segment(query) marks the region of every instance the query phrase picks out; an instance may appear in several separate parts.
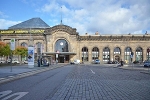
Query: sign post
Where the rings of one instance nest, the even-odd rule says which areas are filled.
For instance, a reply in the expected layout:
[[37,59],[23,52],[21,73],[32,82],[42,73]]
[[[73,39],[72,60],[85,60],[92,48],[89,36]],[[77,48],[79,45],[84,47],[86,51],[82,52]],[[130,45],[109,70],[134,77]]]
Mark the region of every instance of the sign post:
[[[10,42],[11,55],[11,65],[12,63],[13,55],[12,51],[15,50],[15,39],[13,37]],[[11,67],[11,73],[12,71],[12,65]]]
[[134,63],[132,63],[132,61],[134,53],[132,51],[131,54],[131,58],[132,68],[133,70]]

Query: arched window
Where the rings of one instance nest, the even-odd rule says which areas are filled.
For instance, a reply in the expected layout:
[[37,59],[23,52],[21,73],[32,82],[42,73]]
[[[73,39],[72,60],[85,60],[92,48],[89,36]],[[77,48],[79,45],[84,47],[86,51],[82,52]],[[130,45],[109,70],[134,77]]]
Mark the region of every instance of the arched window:
[[103,62],[106,63],[109,61],[110,61],[110,49],[107,47],[106,46],[103,50]]
[[42,43],[38,42],[39,43],[36,43],[37,54],[39,55],[43,52],[41,51],[42,49]]
[[142,62],[143,60],[143,51],[141,47],[140,47],[136,49],[136,55],[135,53],[136,59],[136,61],[138,61]]
[[99,49],[96,47],[95,46],[92,50],[92,60],[100,58],[99,57]]
[[82,50],[82,61],[88,61],[88,48],[87,47],[83,47]]
[[114,61],[116,61],[120,62],[121,58],[120,60],[121,51],[119,47],[116,47],[114,50]]
[[21,42],[21,46],[28,48],[26,47],[28,47],[27,43],[23,42],[22,44]]
[[116,47],[114,50],[114,54],[121,54],[121,51],[119,47]]
[[55,52],[59,51],[60,52],[68,52],[69,51],[68,48],[68,42],[67,41],[63,39],[61,39],[57,40],[57,42],[55,44]]
[[132,49],[130,47],[126,47],[125,50],[125,59],[127,63],[131,62],[131,55]]

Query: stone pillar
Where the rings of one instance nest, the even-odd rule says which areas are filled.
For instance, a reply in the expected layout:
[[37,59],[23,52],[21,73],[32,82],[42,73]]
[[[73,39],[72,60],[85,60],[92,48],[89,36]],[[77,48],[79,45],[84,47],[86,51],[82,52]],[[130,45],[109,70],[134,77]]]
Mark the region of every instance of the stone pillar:
[[114,59],[113,55],[114,51],[112,47],[110,49],[110,61],[113,61]]
[[88,62],[90,62],[91,64],[92,60],[92,52],[91,48],[89,48],[88,53],[89,54],[88,57]]
[[101,47],[99,50],[99,57],[100,63],[104,64],[103,63],[103,49]]
[[143,48],[143,61],[147,60],[147,48]]
[[136,49],[132,49],[132,51],[134,54],[132,60],[132,62],[134,62],[136,58]]
[[16,46],[14,47],[18,47],[19,45],[19,40],[17,38],[16,40],[15,43],[16,41]]
[[125,61],[125,48],[123,47],[119,48],[121,49],[121,53],[120,60],[122,59],[122,61]]

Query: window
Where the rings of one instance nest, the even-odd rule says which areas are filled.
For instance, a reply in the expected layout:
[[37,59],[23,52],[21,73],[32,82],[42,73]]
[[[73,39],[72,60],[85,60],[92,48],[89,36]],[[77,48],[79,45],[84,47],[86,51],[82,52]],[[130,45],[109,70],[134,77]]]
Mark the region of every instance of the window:
[[55,44],[55,52],[59,51],[60,52],[68,52],[69,50],[68,49],[68,45],[67,41],[63,39],[61,39],[57,40],[57,42]]
[[125,52],[125,59],[127,62],[127,63],[131,62],[131,53],[132,51],[130,47],[126,47]]
[[121,51],[119,47],[116,47],[114,50],[114,54],[121,54]]
[[88,48],[87,47],[83,47],[82,50],[82,61],[88,61]]
[[110,49],[107,47],[106,46],[103,50],[103,62],[106,63],[109,61],[110,61]]
[[21,46],[28,48],[26,47],[28,47],[27,43],[23,42],[22,44],[21,42]]
[[97,59],[99,59],[99,49],[96,47],[95,46],[92,50],[92,60]]

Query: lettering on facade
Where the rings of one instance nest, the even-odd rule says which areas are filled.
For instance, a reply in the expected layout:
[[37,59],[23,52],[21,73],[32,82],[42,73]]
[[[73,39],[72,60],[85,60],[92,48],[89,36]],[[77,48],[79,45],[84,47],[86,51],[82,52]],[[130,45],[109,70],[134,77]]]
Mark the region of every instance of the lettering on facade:
[[3,34],[13,34],[14,32],[14,34],[27,33],[44,33],[45,30],[40,30],[42,29],[38,30],[37,29],[35,30],[0,30],[0,33]]

